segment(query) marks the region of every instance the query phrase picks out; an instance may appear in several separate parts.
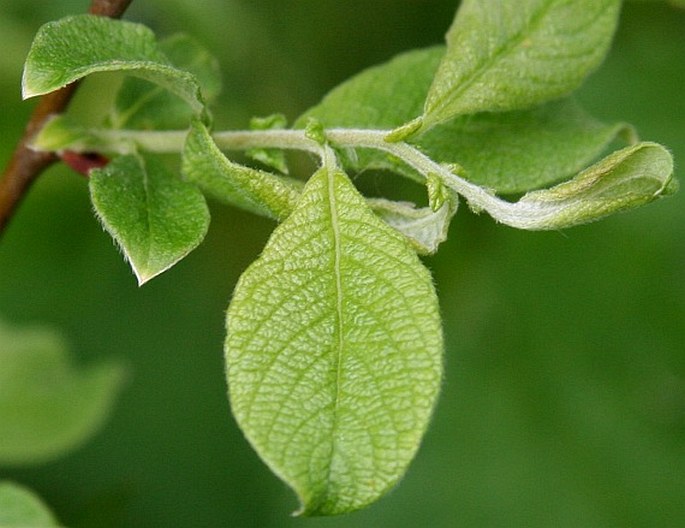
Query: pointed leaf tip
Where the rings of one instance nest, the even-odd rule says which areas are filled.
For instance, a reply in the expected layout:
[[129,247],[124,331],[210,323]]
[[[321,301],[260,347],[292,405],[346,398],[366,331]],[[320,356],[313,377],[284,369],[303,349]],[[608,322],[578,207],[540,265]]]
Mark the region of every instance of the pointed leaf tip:
[[209,226],[209,212],[203,195],[195,185],[182,180],[154,158],[134,155],[116,157],[107,167],[92,172],[89,182],[91,197],[95,210],[104,227],[113,237],[130,263],[140,286],[171,267],[194,249],[203,240]]

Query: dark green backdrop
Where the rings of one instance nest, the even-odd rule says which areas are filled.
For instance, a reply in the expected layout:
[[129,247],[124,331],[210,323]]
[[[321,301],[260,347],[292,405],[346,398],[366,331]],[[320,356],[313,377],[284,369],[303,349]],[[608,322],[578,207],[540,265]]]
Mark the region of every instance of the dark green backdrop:
[[[336,519],[294,519],[295,496],[268,471],[244,441],[229,413],[222,361],[224,311],[239,273],[257,256],[273,226],[270,222],[216,205],[207,242],[175,268],[139,290],[123,260],[91,214],[85,180],[61,167],[48,171],[31,192],[0,244],[0,318],[18,324],[45,322],[62,328],[81,363],[112,356],[126,359],[132,375],[108,425],[86,445],[65,458],[38,467],[0,468],[0,478],[9,477],[35,489],[55,510],[61,521],[70,527],[420,527],[685,527],[685,192],[644,209],[559,233],[526,233],[496,225],[487,216],[475,217],[463,208],[453,223],[450,241],[427,264],[434,272],[445,322],[447,375],[439,405],[423,446],[405,479],[390,495],[363,512]],[[215,50],[223,66],[225,89],[217,120],[221,127],[243,128],[250,116],[282,111],[292,119],[348,75],[408,48],[440,42],[453,14],[456,2],[432,0],[303,0],[298,2],[233,0],[139,0],[127,17],[148,23],[161,34],[185,29]],[[627,4],[616,45],[605,66],[587,82],[579,97],[599,118],[632,121],[644,137],[670,146],[679,168],[685,166],[685,12],[656,3]],[[22,62],[36,28],[47,20],[86,10],[86,1],[2,0],[0,15],[0,163],[4,164],[33,103],[20,103],[19,86]],[[382,179],[369,175],[363,183],[370,188],[384,186]]]

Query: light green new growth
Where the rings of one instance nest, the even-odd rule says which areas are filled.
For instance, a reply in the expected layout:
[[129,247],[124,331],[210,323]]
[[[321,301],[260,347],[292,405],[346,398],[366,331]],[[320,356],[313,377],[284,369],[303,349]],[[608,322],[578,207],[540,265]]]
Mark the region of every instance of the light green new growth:
[[59,526],[54,516],[37,495],[30,490],[13,482],[5,481],[0,481],[0,528],[50,528]]
[[[70,364],[67,348],[62,337],[47,328],[27,328],[15,329],[0,322],[0,443],[0,465],[14,465],[40,463],[60,456],[77,447],[98,430],[108,416],[123,381],[124,370],[120,364],[109,362],[83,368],[76,368]],[[0,520],[4,510],[0,506]]]
[[439,389],[442,369],[442,340],[437,301],[431,278],[405,240],[373,214],[343,172],[324,166],[309,181],[295,210],[274,232],[260,258],[248,268],[238,283],[227,316],[226,366],[233,413],[250,442],[273,471],[295,489],[302,503],[301,513],[308,515],[338,514],[360,508],[387,492],[403,475],[425,431]]
[[90,15],[77,15],[48,23],[41,27],[34,39],[26,61],[22,81],[23,98],[28,98],[48,93],[93,73],[109,71],[123,71],[161,85],[186,101],[196,113],[205,116],[205,106],[198,81],[191,73],[174,67],[160,49],[151,30],[143,25]]
[[202,193],[192,184],[182,181],[159,161],[153,158],[134,155],[117,157],[107,167],[91,172],[89,183],[92,203],[103,225],[120,246],[131,265],[140,285],[166,270],[184,257],[203,240],[209,226],[209,213]]
[[464,0],[446,37],[447,49],[430,88],[421,119],[421,131],[460,115],[486,111],[506,111],[526,108],[569,94],[600,64],[609,48],[618,20],[621,0],[576,0],[570,1],[548,0],[496,0],[485,2],[481,0]]

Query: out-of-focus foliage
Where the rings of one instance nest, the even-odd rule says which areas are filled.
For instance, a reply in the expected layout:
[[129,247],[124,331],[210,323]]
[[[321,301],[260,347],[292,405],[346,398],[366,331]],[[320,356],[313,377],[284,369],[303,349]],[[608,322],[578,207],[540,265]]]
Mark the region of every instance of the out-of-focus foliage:
[[[91,443],[62,460],[31,469],[0,469],[0,475],[36,489],[66,526],[301,526],[314,523],[327,527],[394,526],[484,527],[536,527],[679,526],[685,523],[685,195],[565,233],[525,233],[498,226],[485,216],[475,218],[464,207],[454,220],[449,239],[427,263],[436,277],[447,342],[445,387],[424,443],[402,485],[373,507],[347,518],[314,520],[286,518],[282,513],[297,506],[291,492],[270,475],[241,435],[229,414],[223,369],[224,310],[238,276],[259,253],[274,223],[213,203],[213,222],[204,245],[171,271],[140,289],[90,210],[86,181],[61,167],[50,170],[32,190],[0,244],[0,312],[11,322],[45,321],[64,328],[82,361],[125,355],[134,375],[108,425]],[[248,127],[249,116],[283,112],[292,120],[347,76],[407,49],[440,43],[456,5],[448,0],[347,2],[305,0],[301,2],[214,0],[200,2],[151,0],[134,4],[127,18],[149,24],[162,36],[182,29],[217,53],[224,72],[224,90],[214,120],[223,128]],[[669,145],[676,160],[676,177],[685,157],[685,40],[685,13],[662,3],[626,3],[611,57],[581,89],[580,102],[603,122],[631,121],[644,137]],[[0,160],[3,165],[32,105],[20,102],[21,65],[35,30],[45,21],[85,10],[85,2],[11,2],[0,10],[0,103],[3,109]],[[398,198],[416,197],[415,190],[368,172],[355,181],[372,195],[380,188],[397,189]],[[90,80],[92,97],[83,92],[76,105],[83,115],[98,112],[97,96],[108,96],[109,78]]]
[[122,383],[124,372],[122,366],[111,361],[85,368],[74,368],[70,363],[65,343],[61,336],[50,329],[40,327],[15,329],[0,321],[0,432],[0,466],[41,463],[63,455],[81,445],[97,431],[109,415]]
[[44,505],[39,498],[29,490],[12,482],[0,481],[0,526],[3,528],[46,528],[58,526],[52,514]]

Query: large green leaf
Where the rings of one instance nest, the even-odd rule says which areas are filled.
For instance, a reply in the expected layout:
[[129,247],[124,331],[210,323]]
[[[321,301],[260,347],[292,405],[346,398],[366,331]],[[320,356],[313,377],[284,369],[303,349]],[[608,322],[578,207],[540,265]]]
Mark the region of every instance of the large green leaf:
[[0,528],[46,528],[59,526],[52,513],[32,491],[24,487],[9,481],[0,481]]
[[76,15],[45,24],[37,32],[26,60],[22,82],[23,97],[27,98],[51,92],[92,73],[110,71],[123,71],[161,85],[185,100],[197,114],[205,114],[205,107],[198,81],[193,75],[174,66],[160,49],[151,30],[140,24],[90,15]]
[[136,155],[126,155],[114,159],[107,167],[90,172],[90,194],[95,210],[103,225],[121,247],[141,285],[169,268],[188,254],[204,239],[209,225],[209,213],[204,197],[196,186],[180,179],[155,158]]
[[[561,100],[528,110],[497,113],[486,112],[456,118],[413,140],[431,159],[446,163],[458,163],[465,168],[465,178],[500,193],[517,193],[551,184],[576,173],[593,161],[620,135],[630,129],[625,124],[604,124],[589,116],[573,100]],[[296,126],[301,127],[312,117],[317,119],[327,128],[335,127],[389,129],[400,125],[420,112],[432,79],[444,50],[441,46],[401,54],[385,64],[368,69],[332,90],[319,104],[309,110],[297,120]],[[416,173],[410,172],[393,157],[381,152],[367,149],[357,149],[354,153],[343,158],[347,168],[357,171],[372,168],[395,170],[418,179]]]
[[464,0],[446,37],[447,51],[439,67],[427,97],[421,124],[423,130],[462,114],[471,114],[483,111],[503,111],[527,108],[548,100],[561,97],[575,90],[590,72],[600,64],[609,48],[618,20],[621,0],[496,0],[485,2],[481,0]]
[[[117,94],[114,106],[109,117],[109,124],[115,128],[152,129],[182,129],[187,127],[192,115],[192,109],[180,99],[161,86],[133,77],[127,77],[123,82]],[[160,42],[159,48],[179,70],[191,72],[202,86],[202,94],[209,103],[220,93],[221,83],[218,62],[208,51],[192,38],[182,34],[177,34]]]
[[108,416],[123,379],[123,370],[120,364],[109,362],[85,368],[75,368],[70,363],[66,345],[60,335],[46,328],[34,328],[16,329],[0,323],[0,464],[22,464],[42,462],[60,456],[77,447],[93,434],[103,423]]
[[314,515],[340,514],[362,507],[387,492],[405,472],[421,441],[439,390],[442,368],[442,339],[437,300],[431,278],[405,239],[375,216],[343,172],[322,167],[309,181],[294,212],[276,229],[259,259],[241,276],[228,311],[226,353],[228,383],[233,412],[245,435],[272,470],[294,489],[302,502],[301,514]]

